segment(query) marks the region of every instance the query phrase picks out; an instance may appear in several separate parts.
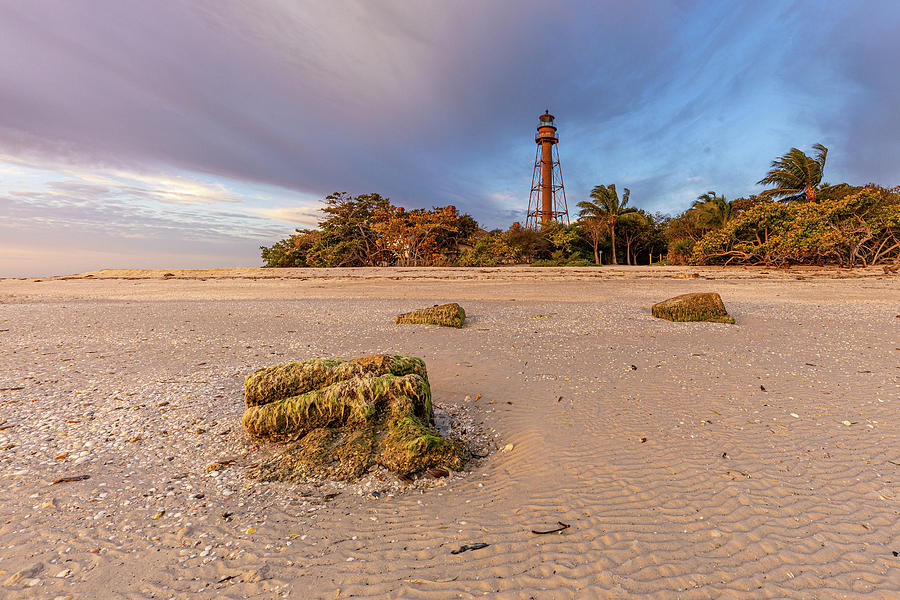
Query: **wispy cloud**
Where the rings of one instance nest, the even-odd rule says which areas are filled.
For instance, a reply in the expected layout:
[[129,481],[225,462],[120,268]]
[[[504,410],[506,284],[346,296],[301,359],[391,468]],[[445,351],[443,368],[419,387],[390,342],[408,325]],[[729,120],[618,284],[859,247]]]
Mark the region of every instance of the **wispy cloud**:
[[322,217],[321,211],[306,207],[275,207],[273,208],[262,208],[248,209],[252,214],[256,214],[267,219],[288,223],[296,224],[311,228],[316,226]]

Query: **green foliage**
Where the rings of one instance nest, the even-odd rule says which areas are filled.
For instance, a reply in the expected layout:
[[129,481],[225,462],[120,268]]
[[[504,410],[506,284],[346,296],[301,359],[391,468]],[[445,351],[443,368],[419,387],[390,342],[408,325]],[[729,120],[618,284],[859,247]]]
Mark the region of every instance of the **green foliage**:
[[697,220],[700,225],[711,229],[723,227],[735,214],[734,204],[726,199],[725,195],[719,196],[713,190],[699,196],[692,206],[697,212]]
[[323,217],[317,230],[297,230],[295,234],[268,247],[260,247],[265,267],[332,267],[452,264],[460,252],[460,248],[478,229],[477,223],[469,214],[461,214],[452,206],[407,211],[391,204],[389,200],[375,193],[355,196],[344,193],[327,195],[322,209]]
[[851,193],[831,199],[822,198],[816,203],[798,203],[762,202],[743,212],[721,229],[709,232],[694,246],[690,260],[691,264],[756,264],[773,265],[837,263],[844,266],[867,265],[894,259],[900,255],[900,203],[895,193],[879,188],[859,188]]
[[311,266],[308,261],[308,252],[318,244],[322,232],[315,230],[298,229],[292,236],[277,242],[270,247],[260,246],[265,267],[273,268],[278,267],[306,267]]
[[557,222],[551,222],[544,226],[541,231],[541,235],[549,246],[548,250],[553,254],[557,254],[561,257],[569,257],[578,252],[581,245],[581,240],[577,229],[573,226],[566,226]]
[[[594,219],[601,223],[605,223],[608,228],[611,244],[611,264],[617,264],[616,247],[616,226],[624,215],[638,211],[633,207],[627,207],[630,197],[630,190],[626,187],[620,201],[615,184],[610,184],[609,186],[599,185],[594,187],[590,195],[593,201],[583,201],[578,203],[580,219],[589,220]],[[596,251],[596,241],[594,247]]]
[[384,263],[383,250],[377,246],[377,234],[372,227],[377,215],[391,207],[389,200],[376,193],[361,195],[354,197],[346,193],[335,193],[326,197],[322,213],[326,216],[319,224],[321,232],[319,243],[308,251],[308,262],[310,266],[319,267],[360,266],[376,266]]
[[518,264],[549,260],[555,264],[562,264],[569,260],[583,258],[586,248],[578,227],[574,225],[568,226],[554,222],[546,225],[539,231],[523,228],[519,223],[515,223],[506,231],[484,232],[475,239],[471,246],[462,251],[458,262],[459,266],[494,266],[500,264]]
[[791,148],[789,152],[773,161],[768,174],[757,183],[764,185],[772,185],[776,188],[763,192],[763,195],[773,198],[791,201],[807,200],[812,202],[816,202],[816,191],[822,179],[828,150],[822,144],[816,144],[812,147],[817,151],[815,157],[810,157],[797,148]]
[[693,239],[688,238],[674,239],[670,242],[668,248],[667,261],[672,264],[687,264],[691,257],[695,243]]
[[575,267],[587,267],[594,266],[594,262],[588,259],[580,258],[578,259],[570,259],[566,264],[566,266]]
[[457,262],[458,266],[467,267],[489,267],[499,265],[499,260],[495,237],[489,235],[476,239],[474,244],[462,251]]

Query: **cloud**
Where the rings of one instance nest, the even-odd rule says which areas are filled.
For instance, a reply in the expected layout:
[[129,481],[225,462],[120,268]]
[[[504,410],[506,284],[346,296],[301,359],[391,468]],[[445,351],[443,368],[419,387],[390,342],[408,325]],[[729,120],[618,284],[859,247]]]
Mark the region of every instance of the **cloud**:
[[297,224],[305,227],[312,228],[316,227],[322,216],[320,211],[305,207],[275,207],[273,208],[263,208],[251,209],[250,212],[266,218],[287,223]]

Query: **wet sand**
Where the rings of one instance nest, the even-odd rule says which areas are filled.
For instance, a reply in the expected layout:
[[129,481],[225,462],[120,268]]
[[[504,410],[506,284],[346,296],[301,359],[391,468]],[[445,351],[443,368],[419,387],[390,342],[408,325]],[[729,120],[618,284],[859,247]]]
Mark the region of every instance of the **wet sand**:
[[[0,596],[12,598],[345,598],[624,598],[897,598],[900,592],[900,458],[900,277],[883,277],[881,270],[636,268],[522,269],[434,269],[111,271],[40,280],[0,280]],[[240,430],[243,375],[263,365],[318,356],[356,356],[378,352],[408,353],[425,358],[439,413],[456,434],[490,445],[495,451],[449,479],[421,479],[409,487],[388,473],[376,473],[357,483],[314,485],[253,482],[242,473],[267,453]],[[691,291],[718,291],[738,324],[672,323],[651,318],[651,303]],[[393,325],[396,313],[449,301],[460,301],[470,318],[462,330]],[[559,534],[535,535],[561,521],[571,526]],[[205,467],[224,458],[235,462],[211,473]],[[55,478],[83,475],[89,479],[53,484]],[[461,546],[479,543],[489,546],[454,554]]]

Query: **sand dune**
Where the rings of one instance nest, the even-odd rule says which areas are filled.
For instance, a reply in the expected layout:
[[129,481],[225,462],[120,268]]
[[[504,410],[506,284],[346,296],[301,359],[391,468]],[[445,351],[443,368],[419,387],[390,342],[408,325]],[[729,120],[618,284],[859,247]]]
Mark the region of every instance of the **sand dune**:
[[[313,271],[97,272],[88,277],[0,281],[0,585],[2,597],[315,598],[624,598],[897,598],[900,594],[899,484],[900,280],[871,271],[621,268],[615,269],[369,270]],[[448,419],[502,448],[447,480],[424,479],[408,487],[386,472],[353,484],[294,485],[251,482],[242,473],[266,452],[240,430],[242,375],[262,365],[315,356],[353,356],[391,351],[423,357],[428,365],[436,405]],[[679,293],[718,290],[738,324],[672,323],[651,318],[649,304]],[[424,304],[460,300],[470,318],[462,330],[393,324],[393,315]],[[224,457],[236,463],[210,474],[205,466]],[[50,485],[56,477],[84,474],[90,479]],[[560,522],[571,526],[560,534],[535,534]],[[487,547],[452,554],[462,546],[479,543]]]

